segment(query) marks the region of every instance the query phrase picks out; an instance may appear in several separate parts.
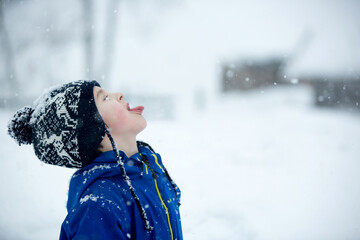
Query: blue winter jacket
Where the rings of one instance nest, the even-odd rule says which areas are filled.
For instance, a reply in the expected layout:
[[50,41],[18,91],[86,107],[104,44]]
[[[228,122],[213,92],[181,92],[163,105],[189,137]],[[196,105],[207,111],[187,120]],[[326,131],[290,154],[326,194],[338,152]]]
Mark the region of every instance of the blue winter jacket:
[[[62,225],[60,236],[60,240],[74,239],[79,240],[93,240],[102,239],[106,240],[139,239],[156,239],[183,240],[179,208],[175,191],[180,192],[179,188],[175,190],[164,172],[161,156],[144,146],[138,146],[139,152],[128,158],[124,152],[118,151],[123,159],[125,168],[137,195],[145,209],[150,225],[155,228],[150,232],[145,230],[145,226],[135,202],[127,185],[123,179],[114,152],[110,151],[102,153],[89,165],[74,173],[70,182],[67,207],[68,214]],[[142,160],[140,154],[145,155],[158,178],[154,178],[150,170]]]

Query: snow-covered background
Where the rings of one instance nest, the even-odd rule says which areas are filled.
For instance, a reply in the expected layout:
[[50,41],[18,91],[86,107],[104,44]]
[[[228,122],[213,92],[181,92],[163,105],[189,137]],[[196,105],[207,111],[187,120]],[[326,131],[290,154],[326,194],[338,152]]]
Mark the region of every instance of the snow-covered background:
[[[225,94],[220,92],[220,69],[222,62],[245,58],[264,58],[278,56],[291,59],[285,72],[289,79],[312,75],[328,77],[360,75],[360,3],[356,0],[283,1],[204,1],[139,1],[122,1],[116,9],[110,9],[95,0],[96,12],[94,25],[98,80],[106,82],[105,88],[110,91],[120,91],[127,95],[142,95],[146,100],[160,95],[170,102],[171,109],[156,109],[165,113],[156,119],[152,102],[141,102],[141,98],[128,99],[145,106],[144,116],[148,118],[148,127],[139,135],[139,139],[149,142],[163,157],[165,165],[182,190],[182,215],[184,239],[254,239],[258,240],[299,239],[360,239],[360,113],[343,109],[318,109],[313,104],[313,90],[308,85],[296,84],[259,89],[248,92]],[[12,77],[22,85],[18,92],[10,92],[6,83],[1,90],[2,95],[17,98],[38,96],[43,89],[53,84],[86,78],[81,37],[81,1],[28,0],[9,7],[5,13],[5,23],[14,48],[16,72]],[[4,109],[0,110],[0,123],[3,129],[0,133],[0,239],[48,240],[58,238],[61,223],[65,216],[68,184],[73,170],[42,164],[34,155],[32,146],[18,146],[6,133],[6,123],[16,109]],[[110,14],[117,14],[116,41],[113,46],[112,67],[107,76],[101,76],[106,25],[103,21]],[[302,47],[301,40],[304,33],[310,36],[309,44]],[[4,83],[4,59],[0,71]]]
[[[182,204],[181,209],[184,237],[186,239],[328,239],[360,239],[360,140],[360,115],[356,114],[323,109],[319,110],[313,107],[311,100],[312,90],[306,87],[289,88],[267,90],[263,93],[251,93],[240,96],[235,95],[222,98],[205,113],[199,114],[188,120],[176,121],[151,121],[139,138],[151,143],[153,147],[161,153],[169,171],[182,190]],[[0,137],[1,143],[0,180],[1,194],[0,239],[57,239],[60,225],[66,214],[66,205],[68,183],[73,170],[41,164],[34,155],[31,147],[19,147],[2,131]],[[6,123],[10,112],[1,112],[0,120],[3,127]]]

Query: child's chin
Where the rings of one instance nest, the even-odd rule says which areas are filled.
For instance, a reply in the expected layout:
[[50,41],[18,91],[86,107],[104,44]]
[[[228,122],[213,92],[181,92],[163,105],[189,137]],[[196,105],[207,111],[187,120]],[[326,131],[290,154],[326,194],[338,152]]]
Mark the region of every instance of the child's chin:
[[140,127],[140,131],[139,132],[143,131],[147,126],[147,122],[144,117],[144,120]]

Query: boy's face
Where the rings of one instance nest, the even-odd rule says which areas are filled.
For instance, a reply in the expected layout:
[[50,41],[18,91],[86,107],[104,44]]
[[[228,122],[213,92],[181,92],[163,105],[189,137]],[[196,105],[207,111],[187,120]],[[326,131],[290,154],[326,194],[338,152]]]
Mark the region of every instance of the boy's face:
[[99,87],[95,86],[93,92],[94,90],[94,97],[97,108],[105,123],[107,127],[111,129],[111,132],[116,134],[120,136],[135,135],[142,131],[146,127],[147,123],[145,119],[142,115],[142,110],[134,111],[130,111],[128,103],[124,101],[123,94],[121,93],[110,93],[103,89]]

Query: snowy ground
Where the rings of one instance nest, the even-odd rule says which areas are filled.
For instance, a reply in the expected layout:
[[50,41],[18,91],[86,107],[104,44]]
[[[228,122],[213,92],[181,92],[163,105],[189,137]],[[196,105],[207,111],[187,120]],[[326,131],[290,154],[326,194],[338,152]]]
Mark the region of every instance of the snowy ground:
[[[306,87],[289,88],[280,87],[275,89],[222,97],[212,101],[206,110],[192,115],[177,121],[149,121],[147,128],[138,138],[147,141],[162,154],[165,165],[182,190],[182,201],[181,212],[185,239],[272,239],[276,240],[283,239],[360,239],[360,114],[341,110],[317,109],[312,106],[311,91]],[[39,240],[57,239],[61,223],[66,214],[67,189],[72,170],[42,164],[36,159],[31,146],[18,147],[5,133],[5,126],[11,112],[0,112],[0,122],[3,129],[0,134],[0,192],[0,239],[34,239]]]

